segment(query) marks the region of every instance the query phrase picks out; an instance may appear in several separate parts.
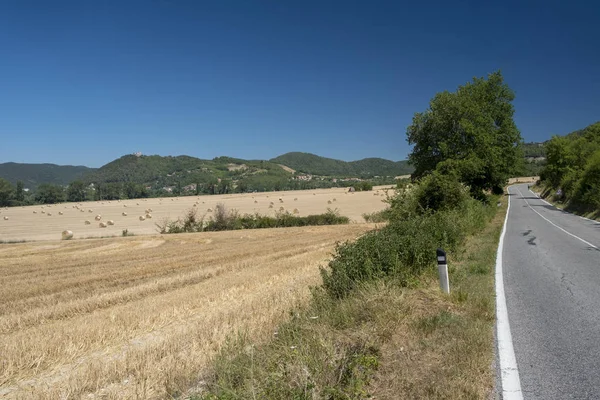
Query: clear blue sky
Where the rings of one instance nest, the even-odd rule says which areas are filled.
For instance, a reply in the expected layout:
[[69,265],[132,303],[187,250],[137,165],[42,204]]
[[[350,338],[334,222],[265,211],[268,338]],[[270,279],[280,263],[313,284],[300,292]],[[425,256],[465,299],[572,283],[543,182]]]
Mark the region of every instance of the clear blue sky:
[[457,1],[390,2],[378,1],[187,1],[173,0],[115,1],[0,1],[0,162],[48,162],[98,167],[124,154],[140,151],[146,154],[175,155],[185,154],[205,158],[227,155],[241,158],[268,159],[289,151],[303,151],[345,160],[376,156],[400,161],[410,152],[404,134],[415,112],[426,110],[430,98],[438,91],[451,90],[471,79],[501,68],[508,84],[516,91],[516,121],[526,141],[539,141],[581,128],[600,119],[600,2]]

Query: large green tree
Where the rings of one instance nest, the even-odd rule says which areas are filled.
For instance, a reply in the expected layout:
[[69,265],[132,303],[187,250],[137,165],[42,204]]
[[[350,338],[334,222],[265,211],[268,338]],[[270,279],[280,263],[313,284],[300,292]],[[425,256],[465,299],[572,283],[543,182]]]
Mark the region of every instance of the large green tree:
[[65,193],[63,187],[58,185],[48,184],[42,184],[38,186],[35,195],[35,200],[40,203],[47,204],[53,204],[63,202],[65,199]]
[[25,198],[24,185],[25,184],[21,181],[17,181],[16,186],[15,195],[15,199],[19,202],[23,202]]
[[10,183],[10,182],[2,178],[0,178],[0,206],[7,206],[9,205],[12,198],[13,197],[14,189]]
[[515,97],[514,93],[504,81],[502,74],[498,71],[491,74],[486,78],[476,78],[452,92],[445,91],[435,95],[426,111],[414,115],[412,123],[407,130],[407,141],[414,146],[408,160],[415,168],[412,179],[418,179],[431,173],[436,169],[443,173],[450,172],[457,175],[460,181],[469,186],[474,194],[480,194],[482,190],[501,188],[513,171],[521,167],[522,153],[520,146],[522,139],[513,119],[514,109],[512,102]]
[[67,190],[67,200],[71,202],[81,202],[86,200],[86,188],[85,183],[79,180],[71,182]]

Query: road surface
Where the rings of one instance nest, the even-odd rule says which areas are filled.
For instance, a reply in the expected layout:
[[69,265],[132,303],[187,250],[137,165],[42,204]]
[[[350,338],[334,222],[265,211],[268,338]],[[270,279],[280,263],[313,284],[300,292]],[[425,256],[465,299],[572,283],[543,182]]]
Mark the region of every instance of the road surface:
[[559,210],[546,203],[529,191],[526,184],[510,186],[511,203],[507,222],[503,253],[503,277],[510,328],[520,379],[523,399],[600,399],[600,224]]

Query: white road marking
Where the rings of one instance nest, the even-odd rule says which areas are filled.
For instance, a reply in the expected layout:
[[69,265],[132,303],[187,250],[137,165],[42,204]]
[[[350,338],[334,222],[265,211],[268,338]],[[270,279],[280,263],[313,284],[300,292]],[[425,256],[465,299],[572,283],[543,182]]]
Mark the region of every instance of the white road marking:
[[529,208],[542,218],[551,224],[565,233],[579,240],[589,246],[597,250],[600,250],[600,248],[581,238],[571,233],[557,225],[545,217],[533,208],[529,203],[524,197],[521,191],[517,188],[517,190],[524,200]]
[[502,257],[504,241],[510,208],[510,196],[508,196],[508,206],[503,228],[500,236],[496,259],[495,283],[496,295],[497,331],[498,351],[501,373],[502,399],[507,400],[522,400],[523,398],[518,369],[512,339],[509,322],[503,281],[502,262]]
[[559,210],[570,214],[575,215],[582,219],[592,222],[595,224],[600,224],[598,221],[588,218],[574,214],[559,208],[542,198],[541,197],[539,194],[532,191],[528,187],[528,191],[529,191],[536,196],[537,196],[539,200],[540,200],[546,204],[555,208]]

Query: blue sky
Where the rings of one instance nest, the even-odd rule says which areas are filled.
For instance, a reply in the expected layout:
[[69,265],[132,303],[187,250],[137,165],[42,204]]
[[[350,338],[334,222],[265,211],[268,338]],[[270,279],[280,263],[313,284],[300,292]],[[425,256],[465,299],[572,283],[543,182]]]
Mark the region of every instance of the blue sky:
[[515,120],[526,141],[537,141],[578,129],[600,120],[600,29],[600,2],[493,2],[471,1],[443,2],[360,1],[210,1],[156,0],[134,1],[0,1],[0,162],[47,162],[98,167],[122,155],[138,151],[145,154],[180,155],[212,158],[222,155],[254,159],[268,159],[289,151],[303,151],[345,160],[375,157],[403,160],[410,151],[404,135],[414,113],[425,110],[436,91],[453,90],[475,76],[484,76],[499,68],[517,95]]

